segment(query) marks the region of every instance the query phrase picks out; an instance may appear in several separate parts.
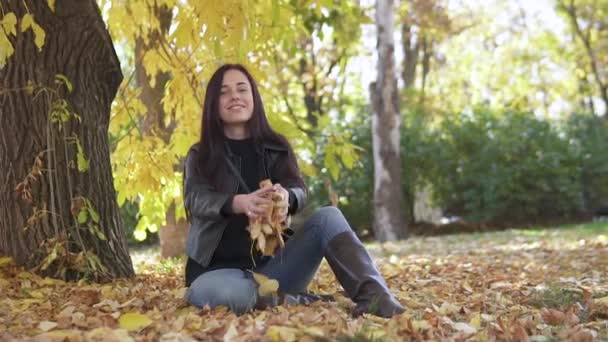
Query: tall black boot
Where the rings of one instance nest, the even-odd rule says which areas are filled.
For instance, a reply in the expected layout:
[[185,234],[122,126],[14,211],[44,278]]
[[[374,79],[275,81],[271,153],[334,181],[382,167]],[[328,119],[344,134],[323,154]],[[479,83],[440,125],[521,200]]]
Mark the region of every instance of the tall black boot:
[[348,295],[356,304],[353,315],[358,316],[364,313],[370,313],[382,317],[389,317],[404,312],[405,308],[398,302],[390,292],[382,276],[376,268],[372,259],[363,245],[353,231],[349,230],[336,236],[329,242],[325,256],[337,279]]

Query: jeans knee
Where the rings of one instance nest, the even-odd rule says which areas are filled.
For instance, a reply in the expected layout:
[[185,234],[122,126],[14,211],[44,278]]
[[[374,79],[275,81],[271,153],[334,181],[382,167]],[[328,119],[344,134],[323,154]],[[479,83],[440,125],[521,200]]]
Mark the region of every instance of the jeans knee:
[[332,206],[325,206],[317,209],[311,218],[311,226],[315,226],[319,228],[327,239],[331,239],[334,236],[340,233],[351,230],[351,228],[343,214],[339,208]]
[[325,206],[323,207],[317,208],[314,213],[313,216],[326,217],[343,217],[343,215],[340,209],[334,206]]
[[200,282],[194,281],[188,290],[186,298],[189,303],[200,308],[208,305],[211,309],[221,305],[227,307],[236,314],[242,314],[254,308],[257,298],[255,286],[252,284],[218,284],[214,282]]

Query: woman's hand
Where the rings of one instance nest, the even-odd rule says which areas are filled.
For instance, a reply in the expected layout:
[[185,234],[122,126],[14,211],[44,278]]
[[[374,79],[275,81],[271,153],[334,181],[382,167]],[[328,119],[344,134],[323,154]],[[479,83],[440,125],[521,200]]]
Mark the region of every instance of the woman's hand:
[[275,190],[272,188],[266,188],[264,189],[260,189],[249,194],[239,194],[234,196],[232,204],[232,208],[234,213],[239,214],[244,214],[253,219],[265,215],[267,207],[272,205],[272,201],[265,197],[269,193]]
[[275,183],[272,188],[276,194],[278,194],[282,197],[281,202],[285,205],[281,206],[281,209],[279,213],[280,221],[283,222],[287,219],[289,202],[289,192],[278,183]]

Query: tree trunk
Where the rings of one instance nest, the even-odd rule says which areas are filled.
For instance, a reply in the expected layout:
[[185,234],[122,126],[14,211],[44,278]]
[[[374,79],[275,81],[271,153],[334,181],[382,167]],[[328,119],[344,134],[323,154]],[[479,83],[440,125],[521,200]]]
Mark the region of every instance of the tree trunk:
[[402,77],[405,89],[414,88],[416,76],[416,69],[418,64],[419,46],[419,39],[413,37],[411,30],[411,25],[406,22],[405,18],[402,27],[402,47],[404,58],[402,64]]
[[[158,135],[167,145],[175,126],[175,121],[168,125],[164,124],[167,113],[164,112],[162,101],[166,84],[170,79],[170,74],[166,72],[159,72],[155,77],[155,81],[153,87],[143,64],[143,58],[147,50],[157,49],[162,43],[163,36],[168,34],[172,19],[172,12],[167,6],[156,6],[152,11],[160,22],[160,31],[151,31],[147,38],[148,43],[144,44],[144,39],[140,37],[136,40],[135,53],[136,58],[135,71],[137,85],[142,89],[140,97],[147,110],[141,122],[142,133],[146,135]],[[179,256],[185,254],[185,246],[189,225],[184,219],[177,220],[175,206],[171,204],[166,213],[166,225],[160,228],[159,233],[161,257],[166,258]],[[178,165],[183,165],[182,159]]]
[[393,0],[376,0],[376,18],[378,37],[378,55],[377,82],[370,86],[372,101],[375,113],[372,122],[373,152],[374,158],[374,230],[377,239],[381,241],[390,241],[407,237],[407,228],[403,213],[403,196],[401,188],[400,127],[400,121],[397,85],[394,55],[394,39],[393,34],[394,18],[394,5]]
[[[85,276],[100,281],[134,274],[115,197],[110,160],[108,133],[110,106],[122,79],[119,62],[95,0],[65,0],[58,2],[54,13],[49,8],[46,1],[20,0],[5,0],[2,5],[4,12],[14,12],[19,20],[29,11],[46,34],[45,44],[40,51],[36,48],[31,30],[11,38],[16,52],[0,72],[0,169],[0,253],[12,256],[17,264],[36,269],[43,274],[66,279],[77,279]],[[57,82],[56,74],[65,75],[71,86]],[[87,170],[83,156],[88,162]]]

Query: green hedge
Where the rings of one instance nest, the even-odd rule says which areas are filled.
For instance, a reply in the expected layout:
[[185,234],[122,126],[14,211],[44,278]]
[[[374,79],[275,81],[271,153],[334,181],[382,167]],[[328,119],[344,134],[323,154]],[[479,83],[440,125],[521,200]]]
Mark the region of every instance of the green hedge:
[[[549,218],[560,219],[591,212],[605,204],[608,197],[608,152],[608,120],[589,115],[575,114],[563,121],[551,121],[540,119],[529,113],[509,112],[496,112],[482,107],[467,113],[449,115],[438,124],[431,126],[423,113],[411,112],[405,117],[401,136],[403,171],[404,211],[411,216],[415,188],[427,183],[432,186],[436,203],[448,214],[462,217],[470,222],[493,224],[526,224]],[[372,221],[373,177],[373,163],[369,114],[362,113],[356,121],[341,131],[348,133],[352,142],[362,147],[365,151],[353,171],[342,173],[341,178],[333,184],[339,194],[349,199],[340,207],[356,230],[369,230]],[[327,194],[319,177],[310,180],[313,200],[321,205],[326,203]],[[322,152],[323,141],[318,144]],[[320,153],[319,162],[324,157]]]

